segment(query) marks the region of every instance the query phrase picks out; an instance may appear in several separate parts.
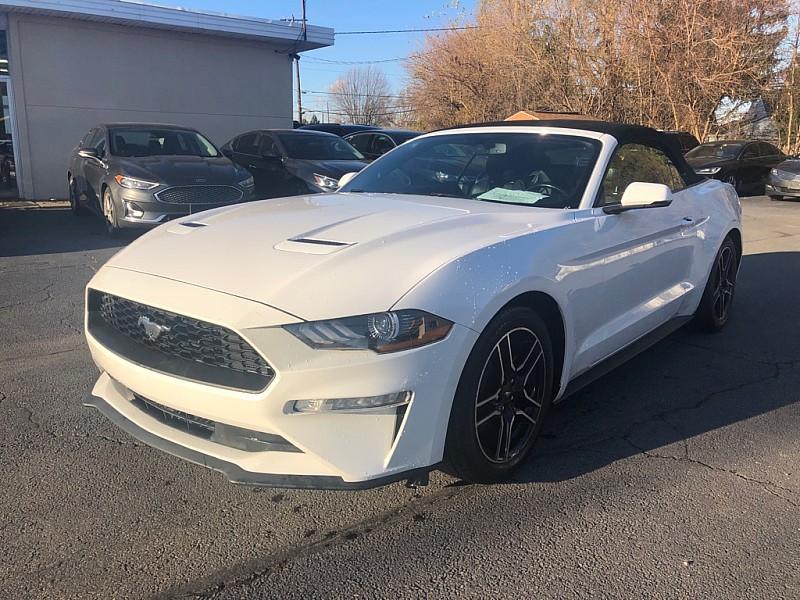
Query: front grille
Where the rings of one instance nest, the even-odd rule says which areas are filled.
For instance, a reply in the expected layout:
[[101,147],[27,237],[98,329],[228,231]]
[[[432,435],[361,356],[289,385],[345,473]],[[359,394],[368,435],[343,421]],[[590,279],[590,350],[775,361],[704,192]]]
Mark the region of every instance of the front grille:
[[116,353],[136,363],[166,373],[206,383],[250,391],[257,391],[265,388],[274,377],[274,371],[254,348],[236,333],[224,327],[159,309],[106,293],[89,290],[89,331],[101,343]]
[[291,452],[301,452],[297,447],[293,445],[284,438],[276,434],[254,431],[220,423],[168,407],[135,394],[131,403],[144,413],[166,425],[194,436],[226,446],[250,452],[274,451]]
[[155,198],[161,202],[186,205],[193,204],[225,204],[238,202],[243,198],[243,192],[239,189],[231,186],[219,185],[195,185],[191,186],[181,186],[171,187],[160,191],[155,194]]

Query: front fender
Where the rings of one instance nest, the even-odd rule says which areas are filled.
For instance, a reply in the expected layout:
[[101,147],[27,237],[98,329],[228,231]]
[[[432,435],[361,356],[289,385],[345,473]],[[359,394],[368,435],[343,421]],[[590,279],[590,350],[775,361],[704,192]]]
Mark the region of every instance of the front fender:
[[556,265],[540,259],[523,261],[519,257],[533,257],[532,237],[525,237],[510,240],[477,250],[444,265],[426,277],[394,305],[394,309],[415,308],[436,314],[469,328],[480,334],[491,320],[508,304],[521,295],[530,292],[539,292],[550,296],[557,304],[564,321],[565,351],[562,379],[562,387],[569,379],[570,361],[566,359],[574,354],[574,342],[566,287],[555,280]]

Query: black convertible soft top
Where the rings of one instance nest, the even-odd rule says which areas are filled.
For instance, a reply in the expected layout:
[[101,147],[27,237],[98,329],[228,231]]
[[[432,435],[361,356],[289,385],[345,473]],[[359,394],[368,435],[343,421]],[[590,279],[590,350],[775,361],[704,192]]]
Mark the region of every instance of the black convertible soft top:
[[672,137],[652,128],[633,124],[591,120],[570,119],[554,120],[518,120],[478,123],[450,127],[443,130],[451,130],[482,127],[547,127],[591,131],[610,135],[616,139],[619,145],[630,143],[646,145],[659,149],[669,156],[681,173],[688,186],[703,180],[687,163],[677,143]]

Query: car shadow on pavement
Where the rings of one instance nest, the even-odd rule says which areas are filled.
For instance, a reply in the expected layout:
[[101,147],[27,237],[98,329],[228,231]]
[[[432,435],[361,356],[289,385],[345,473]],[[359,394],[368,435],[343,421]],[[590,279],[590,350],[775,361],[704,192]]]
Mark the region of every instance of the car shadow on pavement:
[[109,237],[100,218],[92,215],[78,217],[72,214],[70,210],[61,208],[28,209],[2,208],[0,212],[0,257],[23,256],[86,251],[122,247],[138,236],[138,232],[129,233],[125,232],[119,239]]
[[693,456],[693,438],[710,432],[723,457],[726,443],[744,444],[724,427],[794,404],[800,397],[800,319],[797,315],[797,300],[800,296],[800,251],[748,255],[743,258],[731,318],[724,331],[716,334],[703,334],[684,328],[552,409],[531,457],[519,470],[514,482],[557,481],[572,479],[636,454],[705,464]]

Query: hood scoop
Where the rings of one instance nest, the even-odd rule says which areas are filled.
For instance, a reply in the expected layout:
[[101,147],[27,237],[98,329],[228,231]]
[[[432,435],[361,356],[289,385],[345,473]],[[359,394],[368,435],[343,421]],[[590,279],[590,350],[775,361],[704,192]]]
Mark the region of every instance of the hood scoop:
[[274,249],[283,251],[322,255],[330,254],[346,247],[352,246],[356,243],[302,236],[289,239],[274,245]]

